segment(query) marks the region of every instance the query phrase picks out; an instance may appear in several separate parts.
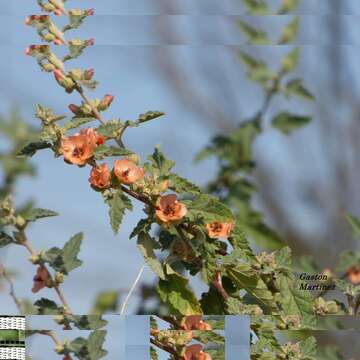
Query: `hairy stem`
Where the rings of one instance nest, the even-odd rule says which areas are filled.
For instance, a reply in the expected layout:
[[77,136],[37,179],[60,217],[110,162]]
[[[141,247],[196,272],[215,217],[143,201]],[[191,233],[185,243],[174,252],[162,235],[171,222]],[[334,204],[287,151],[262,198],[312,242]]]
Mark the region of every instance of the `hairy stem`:
[[21,301],[20,301],[15,292],[14,282],[13,281],[10,276],[7,272],[6,268],[1,264],[0,265],[0,275],[5,279],[9,286],[9,294],[13,300],[20,314],[23,314],[22,305]]
[[172,355],[173,355],[174,359],[179,360],[181,360],[181,358],[178,354],[176,350],[173,347],[163,344],[157,340],[156,340],[152,338],[151,337],[150,341],[153,345],[167,352]]

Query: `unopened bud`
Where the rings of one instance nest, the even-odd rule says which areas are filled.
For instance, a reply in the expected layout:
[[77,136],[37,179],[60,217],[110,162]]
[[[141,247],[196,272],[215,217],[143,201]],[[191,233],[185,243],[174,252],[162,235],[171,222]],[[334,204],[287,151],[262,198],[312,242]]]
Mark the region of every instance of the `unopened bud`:
[[98,110],[101,111],[107,110],[113,101],[114,97],[113,95],[108,94],[106,95],[105,95],[98,106]]
[[88,40],[87,39],[86,44],[88,46],[93,46],[95,44],[95,40],[96,39],[92,38]]
[[62,14],[62,10],[58,8],[57,7],[54,11],[54,14],[57,16],[61,16]]
[[54,73],[55,79],[58,80],[56,81],[60,83],[63,79],[64,77],[62,73],[59,69],[55,69],[57,70],[54,70]]
[[87,80],[91,80],[93,77],[95,73],[95,70],[93,69],[90,69],[86,70],[83,74],[84,79]]
[[55,280],[56,284],[60,284],[64,282],[64,277],[65,277],[63,273],[59,272],[56,272],[55,276]]
[[68,107],[70,111],[74,113],[75,115],[79,113],[80,107],[74,104],[70,104]]
[[93,8],[89,9],[86,11],[86,13],[88,16],[93,16],[95,13],[95,9]]
[[61,39],[57,38],[53,41],[55,45],[59,45],[58,46],[63,44],[63,41]]

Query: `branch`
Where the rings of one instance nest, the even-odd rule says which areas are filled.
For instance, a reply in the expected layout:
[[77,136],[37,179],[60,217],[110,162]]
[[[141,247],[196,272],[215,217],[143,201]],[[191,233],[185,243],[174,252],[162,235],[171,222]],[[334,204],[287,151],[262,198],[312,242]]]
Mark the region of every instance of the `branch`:
[[229,298],[230,297],[224,288],[222,282],[221,272],[219,270],[216,272],[215,279],[213,282],[214,287],[216,288],[225,301],[227,301]]
[[163,344],[157,340],[156,340],[152,338],[151,337],[150,341],[152,344],[161,349],[173,355],[175,360],[179,360],[183,359],[178,355],[177,350],[167,345]]
[[22,305],[21,301],[19,299],[16,295],[14,285],[14,283],[10,276],[7,272],[5,267],[4,266],[0,264],[0,275],[4,277],[9,286],[9,294],[12,298],[14,301],[14,302],[20,313],[21,314],[23,314]]
[[[64,306],[66,308],[67,312],[72,313],[71,309],[68,302],[67,301],[65,296],[59,285],[55,284],[51,275],[49,271],[48,271],[49,273],[50,278],[54,283],[54,288],[60,300]],[[24,240],[24,241],[17,243],[20,245],[24,246],[33,257],[37,256],[37,253],[29,241],[23,229],[19,229]],[[45,265],[43,266],[48,270]]]

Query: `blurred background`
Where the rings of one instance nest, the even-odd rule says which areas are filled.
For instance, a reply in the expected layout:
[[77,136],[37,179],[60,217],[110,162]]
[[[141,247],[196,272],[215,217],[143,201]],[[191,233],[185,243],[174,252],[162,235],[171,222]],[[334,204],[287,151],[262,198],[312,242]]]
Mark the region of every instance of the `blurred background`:
[[[276,35],[293,16],[249,16],[242,0],[196,0],[144,0],[135,2],[122,0],[87,1],[87,6],[96,8],[97,15],[88,19],[74,37],[96,38],[96,45],[88,49],[79,61],[74,61],[72,65],[96,69],[96,77],[101,83],[94,95],[100,97],[107,93],[115,94],[116,98],[107,116],[132,119],[149,110],[165,111],[166,116],[139,128],[127,131],[125,144],[145,158],[158,143],[166,155],[177,162],[175,171],[201,185],[206,185],[215,175],[217,168],[214,159],[194,165],[193,158],[215,134],[230,134],[242,121],[256,114],[264,100],[261,89],[245,77],[245,70],[236,57],[238,49],[249,50],[276,65],[289,48],[275,45],[259,46],[249,45],[237,25],[239,18],[260,26]],[[352,237],[344,216],[348,212],[360,216],[360,195],[357,190],[360,179],[359,141],[360,41],[358,36],[360,4],[357,0],[300,0],[296,12],[300,18],[300,27],[295,43],[301,47],[301,58],[297,72],[317,98],[316,103],[274,101],[267,114],[269,118],[280,109],[286,107],[299,113],[313,114],[314,122],[287,138],[270,127],[255,141],[254,148],[257,167],[253,177],[259,191],[254,199],[254,208],[264,212],[267,222],[281,233],[297,255],[313,254],[321,267],[331,267],[340,251],[347,249],[360,249],[359,242]],[[16,201],[20,204],[30,198],[34,199],[39,207],[52,209],[60,213],[59,217],[38,221],[28,234],[36,249],[59,246],[80,230],[86,234],[80,257],[85,263],[82,268],[73,272],[63,287],[76,313],[87,313],[92,309],[95,296],[99,291],[113,289],[126,293],[143,262],[134,240],[129,240],[129,234],[142,214],[140,204],[126,218],[119,236],[114,237],[108,222],[107,209],[100,196],[88,186],[88,168],[77,169],[52,156],[49,151],[41,151],[31,160],[37,170],[37,177],[23,179],[16,188]],[[69,115],[66,107],[71,103],[79,103],[78,95],[66,95],[49,74],[41,72],[34,60],[24,55],[24,47],[38,41],[36,31],[23,25],[25,16],[39,11],[35,1],[11,0],[0,4],[0,112],[4,118],[14,107],[27,124],[38,126],[33,107],[38,103],[53,107],[56,113]],[[20,297],[35,300],[30,287],[35,270],[22,248],[13,247],[0,250],[0,261],[6,266],[17,271],[16,290]],[[0,294],[1,313],[16,313],[16,308],[4,290]],[[128,308],[129,313],[137,310],[141,297],[134,296]],[[141,283],[153,283],[153,275],[146,269]],[[84,1],[70,0],[71,7],[85,6]],[[53,298],[51,290],[44,289],[40,295]],[[281,1],[267,1],[273,8],[277,8]],[[0,150],[8,145],[0,135]]]

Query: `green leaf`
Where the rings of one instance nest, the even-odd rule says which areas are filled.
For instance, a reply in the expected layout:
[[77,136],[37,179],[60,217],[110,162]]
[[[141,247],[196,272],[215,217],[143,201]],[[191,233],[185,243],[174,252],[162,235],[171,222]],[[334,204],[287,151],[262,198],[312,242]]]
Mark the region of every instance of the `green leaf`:
[[302,79],[292,79],[286,83],[284,91],[286,97],[287,96],[288,97],[293,95],[294,96],[302,97],[303,98],[310,101],[315,101],[315,98],[313,94],[307,89],[303,86]]
[[201,306],[192,290],[188,286],[188,279],[176,273],[167,276],[167,280],[161,280],[160,278],[157,288],[161,300],[170,307],[171,313],[175,314],[184,315],[191,315],[202,314]]
[[65,274],[68,274],[69,272],[82,265],[83,262],[77,258],[78,255],[80,251],[80,247],[83,239],[83,233],[79,233],[75,235],[64,245],[63,252],[64,269],[66,270]]
[[49,264],[54,270],[62,273],[66,275],[71,271],[78,267],[82,265],[82,261],[77,258],[80,248],[83,237],[83,233],[78,233],[71,238],[65,245],[63,249],[59,249],[58,247],[54,247],[45,252],[41,257],[43,261]]
[[304,116],[296,115],[286,112],[282,112],[275,116],[272,120],[272,126],[278,129],[282,132],[287,135],[291,133],[292,131],[304,126],[311,122],[312,118],[312,117],[308,116]]
[[97,132],[102,135],[106,138],[109,139],[115,139],[119,137],[121,129],[125,126],[124,125],[121,121],[117,120],[111,120],[113,121],[109,121],[105,124],[100,125],[97,129]]
[[359,237],[360,237],[360,220],[356,217],[350,214],[347,215],[347,220],[351,226],[352,230],[354,236]]
[[245,234],[242,229],[239,225],[237,221],[235,227],[231,233],[229,240],[234,250],[239,250],[245,258],[252,260],[256,259],[255,258],[255,255],[250,247],[245,235]]
[[175,164],[176,163],[172,161],[165,158],[165,157],[158,147],[156,147],[153,154],[147,158],[151,161],[153,169],[154,169],[158,176],[168,175],[168,174]]
[[52,144],[47,141],[38,141],[36,142],[32,142],[28,144],[19,151],[17,155],[20,156],[27,156],[31,157],[39,150],[50,148],[52,147]]
[[106,201],[109,207],[109,211],[110,221],[114,234],[118,234],[120,226],[122,222],[124,214],[126,209],[128,210],[132,210],[132,204],[129,198],[120,190],[118,190],[109,198]]
[[107,321],[103,319],[101,315],[65,315],[67,321],[68,321],[74,325],[77,329],[82,330],[98,330],[102,328],[107,325]]
[[311,336],[299,342],[299,345],[302,356],[301,359],[308,360],[317,360],[317,343],[315,338]]
[[206,223],[215,222],[213,221],[224,222],[231,222],[233,219],[233,215],[230,209],[214,196],[205,194],[202,194],[193,201],[183,201],[186,203],[188,210],[187,216],[192,219],[202,219]]
[[107,351],[103,349],[103,344],[104,344],[107,331],[103,330],[97,330],[92,332],[88,338],[88,349],[90,357],[88,358],[91,360],[97,360],[102,358],[106,356],[108,353]]
[[144,257],[146,262],[150,267],[160,278],[160,279],[165,280],[166,277],[161,262],[157,258],[154,249],[159,247],[158,243],[147,233],[141,232],[138,237],[137,245]]
[[58,213],[51,210],[39,208],[33,208],[29,210],[22,214],[22,216],[26,221],[31,222],[35,221],[42,218],[58,216],[59,215]]
[[243,21],[239,20],[238,25],[251,44],[258,45],[262,45],[269,44],[269,39],[267,35],[266,31],[254,27],[248,23]]
[[40,315],[52,315],[61,314],[63,310],[62,308],[58,306],[55,302],[46,298],[42,298],[39,300],[37,300],[34,304],[35,307],[37,307],[38,313]]
[[297,47],[290,52],[290,53],[286,55],[282,61],[282,68],[284,72],[288,73],[294,70],[297,66],[299,61],[300,53],[300,49]]
[[0,248],[4,247],[14,242],[14,239],[10,236],[4,232],[0,232]]
[[276,309],[273,296],[262,279],[256,273],[248,264],[238,264],[236,265],[227,265],[225,268],[227,276],[234,282],[239,289],[243,289],[256,298],[267,307],[270,309]]
[[96,120],[95,118],[91,117],[74,117],[72,120],[65,123],[64,123],[63,127],[63,131],[66,132],[72,129],[76,129],[80,127],[80,126]]
[[288,273],[280,273],[276,281],[280,290],[280,292],[277,299],[281,304],[283,310],[286,315],[297,315],[302,317],[314,315],[313,306],[313,297],[306,291],[300,290],[298,283],[294,277],[294,276]]
[[200,188],[186,179],[181,177],[175,173],[171,173],[168,178],[170,180],[170,184],[169,188],[174,191],[180,194],[187,193],[194,194],[192,195],[197,195],[201,192]]
[[103,145],[99,145],[94,151],[94,158],[97,160],[102,160],[107,157],[118,156],[127,156],[133,154],[133,152],[127,149],[122,148],[118,147],[109,146]]
[[164,112],[154,111],[149,111],[144,114],[140,114],[138,118],[137,123],[139,124],[153,120],[162,116],[166,114]]
[[148,219],[141,219],[133,230],[131,234],[130,235],[130,239],[138,235],[142,232],[149,232],[151,229],[151,224]]
[[283,30],[279,40],[279,44],[286,44],[290,43],[294,41],[298,32],[299,27],[300,23],[299,17],[296,16]]

